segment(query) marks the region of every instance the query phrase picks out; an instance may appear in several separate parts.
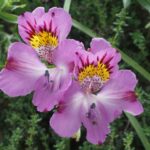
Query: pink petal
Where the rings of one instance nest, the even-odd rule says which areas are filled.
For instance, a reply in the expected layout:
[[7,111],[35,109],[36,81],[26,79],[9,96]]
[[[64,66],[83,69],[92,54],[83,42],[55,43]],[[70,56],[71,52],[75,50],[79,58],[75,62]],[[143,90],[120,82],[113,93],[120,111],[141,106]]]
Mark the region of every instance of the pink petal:
[[32,11],[32,13],[36,20],[37,21],[45,14],[45,10],[44,7],[38,7]]
[[56,133],[63,137],[71,137],[77,132],[81,125],[81,121],[79,116],[80,111],[80,107],[79,98],[77,94],[77,92],[79,89],[78,85],[72,84],[74,86],[71,86],[64,96],[65,97],[60,98],[60,103],[59,101],[57,112],[56,111],[52,117],[51,116],[50,123],[51,127],[53,128]]
[[129,113],[133,115],[134,116],[141,115],[139,114],[143,113],[144,110],[142,104],[137,100],[136,100],[132,102],[128,101],[125,101],[123,105],[123,109],[124,111]]
[[99,92],[97,96],[99,100],[100,103],[104,105],[105,109],[109,111],[107,111],[109,117],[109,121],[112,121],[120,115],[122,111],[126,111],[132,114],[133,115],[138,115],[142,113],[143,112],[143,108],[142,106],[137,99],[134,93],[134,89],[137,83],[137,80],[134,73],[128,70],[123,70],[119,72],[118,73],[115,78],[107,82],[100,92]]
[[68,74],[64,76],[63,75],[61,70],[54,68],[56,69],[50,69],[49,72],[49,78],[48,76],[44,76],[40,78],[35,86],[35,91],[33,99],[33,103],[36,107],[37,105],[37,110],[41,112],[45,111],[49,111],[54,108],[54,106],[58,103],[58,99],[59,101],[60,97],[62,97],[64,93],[69,87],[71,83],[72,79],[70,74]]
[[37,21],[34,16],[31,12],[26,12],[24,13],[18,17],[18,26],[19,34],[24,41],[29,44],[29,40],[34,33],[35,35],[36,30],[37,31],[36,27]]
[[40,61],[34,50],[28,46],[22,43],[18,42],[16,42],[10,46],[8,53],[8,56],[6,66],[0,73],[0,89],[10,96],[20,96],[28,94],[33,91],[33,88],[37,79],[45,73],[46,68]]
[[90,44],[91,50],[91,52],[95,54],[96,53],[102,50],[105,50],[111,48],[111,44],[109,42],[102,38],[93,38]]
[[48,15],[49,13],[52,17],[52,21],[56,30],[58,34],[59,40],[60,41],[64,40],[68,35],[71,29],[72,24],[72,20],[70,14],[65,11],[65,10],[61,8],[54,7],[50,9],[49,8]]
[[82,108],[82,112],[81,116],[83,124],[87,131],[87,135],[86,136],[87,140],[93,144],[102,144],[104,142],[107,135],[110,131],[108,127],[107,116],[106,110],[104,108],[99,102],[99,105],[95,99],[94,101],[94,96],[89,96],[87,97],[86,98],[87,102],[87,106],[83,105]]
[[53,57],[54,64],[56,64],[58,66],[64,65],[68,67],[68,70],[72,70],[74,68],[74,64],[76,60],[76,52],[81,51],[82,51],[83,47],[81,46],[83,46],[80,42],[70,39],[66,39],[68,40],[65,40],[62,42],[61,43],[55,51]]

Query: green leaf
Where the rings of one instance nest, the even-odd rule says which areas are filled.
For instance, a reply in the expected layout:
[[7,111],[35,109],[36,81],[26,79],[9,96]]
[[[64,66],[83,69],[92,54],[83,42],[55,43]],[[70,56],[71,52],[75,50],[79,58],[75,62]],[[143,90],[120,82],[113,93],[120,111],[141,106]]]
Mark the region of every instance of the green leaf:
[[142,7],[145,8],[149,13],[150,11],[150,1],[148,0],[137,0]]
[[65,0],[64,3],[64,9],[68,12],[69,12],[71,3],[71,0]]
[[131,0],[123,0],[123,5],[125,9],[129,7],[131,3]]
[[145,29],[146,29],[150,28],[150,22],[146,24]]
[[83,25],[79,22],[73,19],[73,26],[84,33],[90,36],[91,37],[97,37],[96,33],[95,33],[90,29],[87,27]]
[[137,135],[138,135],[145,149],[145,150],[149,150],[150,149],[150,145],[144,133],[142,128],[136,118],[129,114],[130,113],[125,113],[130,122],[136,131]]
[[5,6],[8,1],[9,0],[0,0],[0,10],[2,10]]
[[128,64],[141,74],[143,77],[149,81],[150,81],[150,73],[147,71],[140,65],[135,61],[134,60],[134,59],[130,57],[122,51],[118,49],[120,52],[122,56],[122,59]]
[[[119,50],[122,55],[122,59],[128,64],[132,67],[138,72],[146,79],[149,81],[150,81],[150,73],[146,70],[133,59],[126,54],[120,50]],[[90,29],[87,27],[78,22],[79,21],[73,20],[73,26],[81,31],[86,34],[90,36],[91,37],[98,37],[98,35]]]
[[0,18],[8,22],[13,23],[17,23],[17,17],[19,16],[16,15],[4,12],[0,12]]

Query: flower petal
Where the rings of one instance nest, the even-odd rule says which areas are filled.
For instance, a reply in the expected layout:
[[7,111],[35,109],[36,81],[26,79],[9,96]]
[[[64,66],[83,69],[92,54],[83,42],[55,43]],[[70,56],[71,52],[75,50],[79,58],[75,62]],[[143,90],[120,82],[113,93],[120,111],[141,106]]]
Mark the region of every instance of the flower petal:
[[89,95],[85,97],[87,98],[86,99],[87,103],[86,105],[82,105],[82,111],[81,116],[83,124],[85,127],[87,131],[87,135],[86,137],[88,141],[94,144],[102,144],[104,141],[108,133],[110,132],[108,126],[109,125],[106,118],[107,116],[106,111],[101,103],[97,103],[96,96],[94,95]]
[[118,72],[115,78],[108,81],[102,89],[98,94],[97,96],[99,100],[100,103],[102,103],[107,111],[109,117],[109,121],[112,121],[122,113],[122,111],[126,111],[132,114],[133,115],[138,115],[142,113],[143,112],[143,108],[141,104],[138,101],[134,92],[134,89],[137,83],[137,80],[135,76],[132,71],[127,70],[123,70]]
[[95,54],[96,53],[102,50],[105,50],[111,48],[111,44],[109,42],[102,38],[93,38],[90,44],[91,50],[91,52]]
[[7,62],[5,67],[0,73],[0,89],[10,96],[20,96],[28,94],[33,91],[33,88],[35,83],[40,76],[44,75],[46,68],[40,61],[34,50],[30,47],[22,43],[18,42],[17,42],[13,44],[9,47]]
[[75,40],[69,39],[67,39],[62,42],[61,43],[55,51],[53,57],[54,64],[56,64],[58,66],[63,66],[61,65],[67,66],[68,70],[72,70],[73,69],[76,58],[76,52],[81,51],[82,51],[83,47],[83,45],[79,42]]
[[32,11],[32,13],[36,20],[37,21],[45,14],[45,10],[44,7],[38,7]]
[[65,39],[68,35],[71,29],[72,24],[72,20],[70,15],[62,8],[52,7],[54,8],[49,9],[48,13],[52,16],[52,21],[54,25],[57,30],[58,35],[59,39],[59,41],[61,41]]
[[56,68],[52,69],[49,69],[49,73],[45,74],[46,75],[40,78],[35,86],[35,91],[33,99],[33,103],[36,107],[37,105],[37,110],[41,112],[45,111],[49,111],[54,108],[54,107],[58,102],[58,101],[63,95],[70,85],[72,80],[71,76],[70,74],[64,75],[63,75],[62,71]]
[[26,12],[24,13],[18,17],[18,26],[19,34],[24,41],[29,44],[29,39],[31,38],[32,34],[34,34],[36,31],[37,25],[36,27],[37,21],[34,16],[31,12]]
[[72,137],[78,130],[80,128],[81,122],[79,115],[80,111],[80,97],[78,93],[77,95],[77,91],[79,91],[79,88],[77,84],[72,84],[72,85],[61,100],[60,101],[58,105],[57,113],[56,111],[52,117],[51,117],[50,121],[50,125],[54,130],[56,133],[63,137]]

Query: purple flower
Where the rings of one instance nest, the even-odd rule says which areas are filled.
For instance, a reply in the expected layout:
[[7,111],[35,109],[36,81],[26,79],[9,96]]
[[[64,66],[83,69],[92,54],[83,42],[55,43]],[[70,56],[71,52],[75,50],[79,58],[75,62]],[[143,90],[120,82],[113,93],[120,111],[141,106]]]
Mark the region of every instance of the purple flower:
[[[62,64],[68,66],[68,68],[72,68],[73,75],[73,80],[69,89],[65,93],[59,100],[59,104],[57,106],[57,111],[55,112],[50,120],[50,124],[56,133],[63,137],[72,137],[79,129],[82,124],[86,128],[87,132],[87,136],[86,137],[88,141],[94,144],[99,144],[103,143],[108,133],[110,132],[109,125],[113,120],[121,115],[123,111],[128,112],[135,116],[141,114],[143,111],[143,107],[137,99],[137,97],[134,91],[137,81],[135,74],[129,70],[119,70],[118,65],[119,60],[120,62],[121,56],[115,49],[111,47],[110,43],[105,40],[101,38],[94,38],[91,43],[91,48],[86,51],[84,49],[79,51],[74,49],[74,47],[69,47],[66,41],[62,42],[55,53],[63,55],[57,55],[58,58],[54,60],[56,64]],[[63,53],[64,47],[66,52],[67,53]],[[74,68],[70,67],[74,63]]]
[[45,12],[44,7],[38,7],[32,12],[26,12],[19,16],[18,21],[19,34],[26,43],[34,48],[37,52],[40,57],[50,63],[52,63],[52,56],[55,49],[56,49],[60,42],[66,38],[70,31],[71,30],[72,22],[71,16],[61,8],[58,8],[54,7],[48,10],[48,12]]
[[[41,112],[45,111],[49,111],[58,103],[57,100],[61,97],[63,96],[64,92],[68,89],[71,84],[72,80],[72,73],[66,68],[62,66],[57,65],[57,68],[47,68],[40,60],[36,52],[29,46],[25,44],[18,42],[16,42],[9,47],[7,61],[5,66],[0,73],[0,90],[1,90],[11,97],[22,96],[26,95],[34,91],[33,99],[33,103],[36,107],[37,105],[37,110]],[[80,43],[73,40],[66,40],[66,42],[70,44],[72,48],[76,49]]]

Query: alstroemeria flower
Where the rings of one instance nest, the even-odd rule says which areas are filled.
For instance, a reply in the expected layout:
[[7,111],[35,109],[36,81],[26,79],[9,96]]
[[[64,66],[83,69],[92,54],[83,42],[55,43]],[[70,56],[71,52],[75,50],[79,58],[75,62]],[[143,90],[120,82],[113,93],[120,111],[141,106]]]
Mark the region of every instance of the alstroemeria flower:
[[121,58],[120,54],[105,40],[100,38],[94,38],[91,43],[91,48],[86,51],[77,51],[73,49],[67,48],[67,43],[63,42],[63,46],[58,47],[57,53],[61,53],[62,49],[60,48],[66,47],[65,52],[66,50],[66,55],[59,55],[59,60],[70,67],[69,62],[70,61],[72,65],[72,61],[71,58],[74,59],[75,66],[73,70],[74,74],[74,80],[71,85],[71,86],[66,92],[63,97],[61,97],[57,106],[57,111],[55,112],[50,120],[50,124],[56,133],[63,137],[72,137],[79,129],[82,123],[87,131],[87,140],[94,144],[99,144],[103,143],[108,133],[110,132],[109,125],[114,119],[120,116],[123,111],[128,112],[135,116],[141,114],[143,111],[143,107],[137,99],[136,95],[134,91],[137,83],[137,80],[133,72],[129,70],[118,70],[118,63]]
[[64,9],[55,7],[48,10],[48,12],[45,12],[44,7],[38,7],[32,12],[26,12],[19,16],[18,21],[19,34],[26,43],[36,50],[40,57],[50,63],[52,63],[52,55],[55,49],[59,44],[60,42],[66,38],[69,33],[71,29],[72,23],[71,17]]
[[[29,46],[25,44],[18,42],[16,42],[9,47],[7,61],[5,67],[1,70],[0,75],[0,90],[1,90],[11,97],[22,96],[26,95],[34,91],[33,99],[33,103],[36,107],[37,105],[37,110],[41,112],[51,110],[58,103],[57,100],[61,97],[62,97],[64,93],[69,87],[72,81],[72,75],[69,70],[68,71],[65,67],[57,66],[57,68],[48,68],[40,61],[39,57],[35,51]],[[70,43],[71,46],[75,49],[77,48],[79,43],[73,40],[66,40],[66,43]]]

